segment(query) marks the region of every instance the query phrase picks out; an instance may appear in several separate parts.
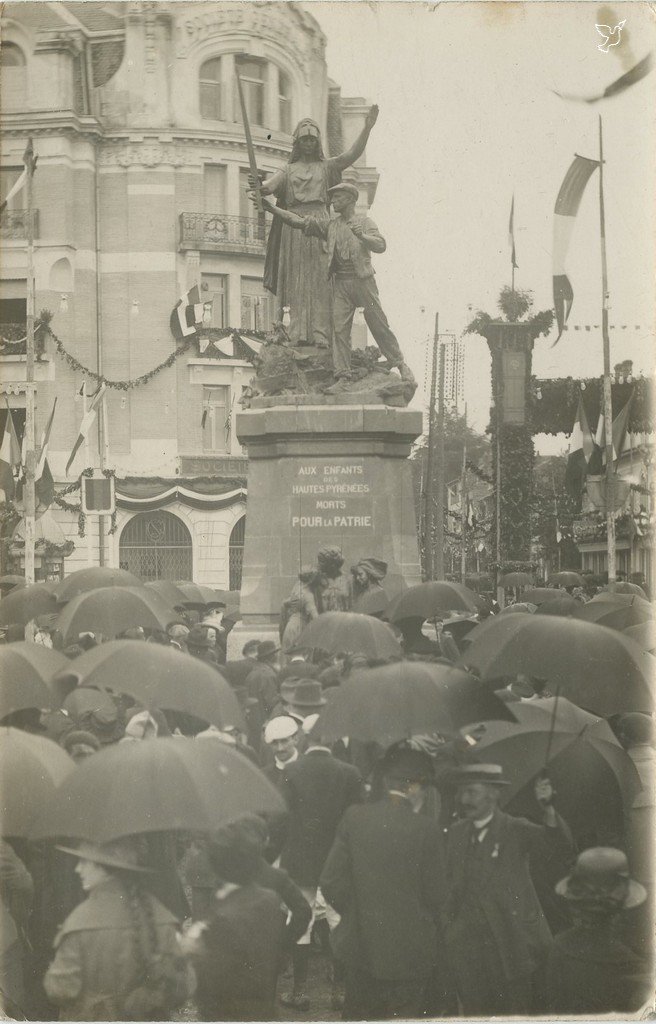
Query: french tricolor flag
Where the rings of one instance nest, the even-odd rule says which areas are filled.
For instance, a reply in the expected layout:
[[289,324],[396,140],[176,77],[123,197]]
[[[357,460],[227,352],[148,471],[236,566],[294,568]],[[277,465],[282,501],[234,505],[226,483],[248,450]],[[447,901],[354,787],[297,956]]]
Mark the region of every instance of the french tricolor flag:
[[181,297],[171,313],[170,322],[171,331],[176,340],[180,341],[198,333],[198,327],[203,321],[204,305],[201,301],[199,287],[195,284],[186,294]]
[[553,252],[553,287],[554,301],[558,330],[557,342],[563,333],[573,302],[573,290],[565,269],[565,264],[575,220],[586,185],[591,175],[599,165],[598,161],[576,155],[566,174],[558,194],[554,211]]

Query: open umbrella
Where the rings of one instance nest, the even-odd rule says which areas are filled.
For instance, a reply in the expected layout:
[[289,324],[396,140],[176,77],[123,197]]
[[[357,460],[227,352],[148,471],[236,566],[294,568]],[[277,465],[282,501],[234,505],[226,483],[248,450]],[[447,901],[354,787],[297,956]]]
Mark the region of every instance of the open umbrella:
[[448,581],[432,581],[416,585],[403,592],[395,602],[393,611],[389,615],[390,621],[398,621],[405,618],[420,617],[424,620],[444,615],[448,611],[466,611],[472,613],[478,611],[482,603],[478,595],[461,584]]
[[35,821],[41,818],[54,799],[56,789],[75,768],[75,763],[61,747],[51,740],[16,729],[0,727],[0,776],[2,783],[0,794],[0,826],[2,835],[27,838]]
[[57,612],[57,602],[51,590],[40,583],[15,588],[0,600],[0,625],[20,624],[25,625],[37,616]]
[[556,588],[530,588],[523,592],[522,597],[525,602],[531,603],[539,606],[545,602],[562,596],[563,591]]
[[187,603],[187,597],[183,592],[176,584],[169,580],[157,580],[155,581],[150,581],[144,584],[145,589],[156,593],[161,597],[173,608],[180,607]]
[[646,593],[642,587],[637,584],[626,581],[618,581],[607,585],[606,590],[611,593],[629,594],[638,596],[646,600],[648,599]]
[[353,612],[324,612],[308,624],[302,632],[298,640],[298,647],[320,647],[332,654],[343,652],[358,654],[371,658],[400,658],[402,654],[401,646],[389,625],[372,616]]
[[[92,687],[127,694],[147,706],[190,714],[220,728],[244,725],[237,699],[229,683],[211,666],[197,659],[165,646],[128,640],[117,640],[102,644],[77,657],[55,678],[54,683],[71,678],[80,686],[87,688]],[[74,699],[74,692],[69,699]]]
[[584,579],[579,573],[572,571],[559,571],[549,576],[548,581],[548,586],[558,586],[562,587],[573,586],[584,586]]
[[644,650],[653,653],[656,651],[656,623],[652,620],[650,620],[624,629],[624,635],[628,637],[635,642]]
[[376,588],[363,594],[356,599],[353,605],[353,611],[359,613],[378,617],[382,617],[389,607],[390,599],[383,589]]
[[533,580],[530,575],[524,572],[511,572],[502,576],[499,582],[502,587],[518,587],[533,586]]
[[641,786],[639,776],[631,759],[615,737],[607,722],[582,710],[562,696],[512,704],[517,723],[487,721],[472,752],[482,761],[501,764],[510,784],[502,793],[503,804],[513,801],[513,812],[526,813],[534,804],[533,783],[545,768],[556,790],[558,810],[579,836],[597,825],[605,829],[622,827],[622,807],[628,810]]
[[217,739],[194,739],[176,737],[113,745],[86,759],[61,784],[46,811],[34,825],[34,838],[53,836],[104,843],[126,836],[174,830],[190,832],[210,832],[248,812],[285,811],[285,805],[277,790],[250,760]]
[[27,584],[25,578],[16,574],[6,574],[0,577],[0,593],[6,595],[14,589],[18,587],[23,587]]
[[518,602],[514,604],[506,605],[499,614],[505,615],[515,613],[536,613],[538,606],[527,602]]
[[617,606],[610,602],[599,602],[591,601],[578,607],[574,613],[575,617],[590,622],[594,622],[618,630],[623,630],[628,627],[651,621],[654,617],[654,610],[652,606],[638,598],[636,603]]
[[62,604],[69,601],[83,593],[101,588],[132,587],[142,587],[142,581],[131,573],[125,570],[106,567],[91,567],[73,572],[55,588],[55,592],[58,602]]
[[205,585],[182,581],[176,581],[175,585],[185,596],[185,604],[203,607],[214,605],[219,605],[225,603],[215,590]]
[[601,603],[614,605],[614,607],[640,605],[638,606],[652,607],[649,601],[642,598],[638,595],[604,591],[602,591],[593,597],[589,603],[593,604],[597,604]]
[[48,686],[38,678],[34,678],[20,681],[5,673],[2,663],[0,663],[1,672],[0,679],[0,720],[17,711],[33,708],[44,710],[53,708],[53,696]]
[[83,631],[101,632],[103,636],[114,637],[127,629],[140,626],[147,629],[165,630],[168,624],[175,618],[175,614],[166,601],[157,594],[142,587],[101,587],[82,593],[68,602],[61,612],[58,622],[65,643],[72,643]]
[[404,661],[379,668],[355,671],[335,689],[314,728],[315,733],[327,741],[345,736],[364,741],[375,741],[384,746],[421,734],[456,734],[461,727],[469,722],[497,718],[506,721],[514,721],[513,711],[486,686],[464,671],[437,664]]
[[86,714],[99,712],[112,714],[116,712],[116,705],[110,694],[103,690],[84,686],[80,686],[68,693],[61,706],[63,710],[74,719]]
[[537,615],[498,616],[481,624],[470,635],[471,643],[459,663],[476,669],[484,680],[493,680],[521,673],[547,680],[549,690],[556,690],[581,707],[605,717],[628,710],[652,713],[656,689],[654,682],[655,660],[618,631],[577,619]]
[[560,596],[544,602],[538,605],[536,612],[537,614],[546,615],[568,616],[576,613],[579,608],[582,607],[581,602],[565,592],[560,592]]
[[48,684],[55,673],[68,663],[68,659],[59,652],[41,645],[21,641],[0,646],[0,678],[5,682],[10,682],[17,686],[26,686],[33,682]]

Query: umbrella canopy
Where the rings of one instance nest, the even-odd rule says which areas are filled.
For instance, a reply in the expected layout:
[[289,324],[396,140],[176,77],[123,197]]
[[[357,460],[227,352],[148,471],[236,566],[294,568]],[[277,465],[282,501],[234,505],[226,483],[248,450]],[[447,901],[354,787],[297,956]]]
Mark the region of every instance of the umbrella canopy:
[[511,572],[502,576],[500,580],[500,585],[504,587],[518,587],[533,586],[533,580],[530,575],[524,572]]
[[378,587],[365,593],[356,599],[353,606],[353,611],[363,614],[380,617],[386,612],[390,604],[390,600],[386,592]]
[[496,719],[514,721],[513,711],[486,686],[466,672],[443,665],[405,661],[381,667],[353,672],[332,694],[315,727],[315,732],[325,740],[334,740],[344,736],[365,741],[376,741],[384,747],[415,735],[438,733],[455,734],[461,726],[473,721]]
[[653,620],[649,620],[640,624],[628,627],[623,631],[626,636],[639,645],[642,649],[651,653],[656,652],[656,625]]
[[33,683],[39,683],[48,684],[56,672],[69,663],[67,658],[59,652],[41,645],[21,641],[0,646],[0,678],[3,684],[11,683],[17,687],[25,687]]
[[538,607],[537,605],[525,602],[519,602],[505,606],[499,614],[505,615],[515,613],[535,613]]
[[71,717],[75,718],[93,712],[100,712],[111,713],[116,711],[116,705],[110,694],[103,690],[89,687],[80,686],[68,693],[61,706]]
[[143,587],[117,587],[100,588],[83,593],[68,602],[59,615],[58,627],[62,634],[65,643],[73,643],[83,631],[101,632],[103,636],[114,637],[125,630],[139,626],[150,629],[165,630],[168,624],[175,618],[175,614],[163,598]]
[[[146,706],[190,714],[220,728],[244,725],[237,699],[230,685],[213,667],[191,656],[159,644],[139,643],[129,640],[117,640],[102,644],[79,656],[60,673],[54,682],[74,678],[78,685],[87,688],[92,687],[128,694]],[[74,690],[67,700],[76,698]]]
[[297,642],[300,647],[320,647],[332,654],[343,652],[358,654],[371,658],[400,658],[402,654],[401,646],[389,625],[369,615],[352,612],[326,612],[317,617],[304,628]]
[[51,589],[39,583],[28,586],[17,587],[0,600],[0,625],[20,624],[25,625],[37,616],[56,612],[58,607],[56,599]]
[[574,614],[576,618],[591,622],[595,622],[617,630],[623,630],[628,627],[651,621],[654,617],[654,609],[648,604],[637,598],[638,603],[617,606],[609,602],[599,602],[591,601],[578,607]]
[[184,603],[203,607],[214,604],[216,605],[225,603],[219,595],[211,588],[207,586],[190,582],[180,581],[176,581],[175,585],[185,596]]
[[481,606],[481,600],[478,595],[461,584],[447,581],[431,581],[408,588],[395,602],[393,611],[389,615],[391,621],[395,622],[405,618],[420,617],[424,620],[440,616],[450,611],[466,611],[472,613],[478,611]]
[[636,595],[646,600],[648,599],[646,593],[642,587],[637,584],[625,581],[619,581],[607,585],[606,590],[611,593],[627,594]]
[[563,786],[571,790],[577,788],[582,770],[586,770],[590,761],[597,765],[599,757],[610,767],[626,806],[630,807],[634,797],[641,788],[640,780],[632,760],[623,748],[604,719],[585,711],[561,696],[512,704],[517,723],[491,721],[486,723],[481,737],[476,744],[475,751],[480,760],[501,764],[510,785],[504,795],[509,800],[525,786],[533,782],[547,766],[550,777],[555,783],[554,770],[558,772],[557,789],[560,797]]
[[186,596],[183,592],[176,584],[169,580],[157,580],[155,581],[150,581],[144,584],[145,589],[155,592],[167,602],[171,608],[182,606],[188,602]]
[[53,699],[51,691],[47,685],[38,678],[26,679],[19,681],[4,672],[4,662],[0,679],[0,720],[17,711],[33,708],[46,710],[53,708]]
[[547,582],[549,586],[559,586],[563,587],[572,586],[583,586],[585,581],[579,573],[572,571],[560,571],[553,574],[549,577]]
[[651,713],[654,706],[654,671],[656,664],[653,658],[620,633],[602,626],[577,619],[537,615],[498,616],[481,624],[470,634],[471,644],[459,663],[475,668],[485,680],[493,680],[521,673],[547,680],[549,689],[556,690],[578,705],[604,717],[630,710]]
[[561,595],[550,600],[544,602],[537,607],[537,614],[565,616],[576,614],[577,610],[582,607],[581,602],[576,599],[565,592],[561,592]]
[[16,587],[24,587],[26,583],[25,577],[14,574],[6,574],[0,577],[0,592],[3,594],[7,594]]
[[594,596],[589,603],[598,604],[598,603],[611,604],[616,607],[638,605],[650,608],[653,606],[648,601],[635,594],[628,594],[605,591],[602,591]]
[[63,782],[33,830],[34,838],[56,836],[102,843],[127,836],[173,830],[210,832],[246,813],[281,812],[285,810],[284,801],[275,788],[250,760],[216,738],[194,739],[174,737],[110,746],[84,761]]
[[131,573],[125,570],[106,567],[91,567],[73,572],[55,588],[55,592],[58,602],[62,604],[69,601],[83,593],[101,588],[132,587],[141,587],[142,583],[140,579]]
[[556,588],[532,588],[526,590],[522,595],[524,601],[534,604],[538,606],[546,602],[562,596],[562,591]]
[[35,822],[41,818],[54,799],[56,789],[75,768],[75,762],[59,745],[51,740],[16,729],[0,727],[0,774],[2,785],[0,796],[0,817],[2,836],[28,837]]

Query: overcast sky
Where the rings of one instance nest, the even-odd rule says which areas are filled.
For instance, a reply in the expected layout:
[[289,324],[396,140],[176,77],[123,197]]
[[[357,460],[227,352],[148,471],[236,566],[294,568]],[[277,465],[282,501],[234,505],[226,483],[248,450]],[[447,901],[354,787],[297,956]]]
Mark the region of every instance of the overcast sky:
[[[460,332],[478,307],[494,313],[498,291],[510,281],[510,257],[507,240],[511,196],[514,191],[517,259],[516,286],[533,290],[536,310],[552,307],[551,261],[553,209],[557,192],[574,154],[598,157],[598,113],[603,115],[610,323],[631,328],[611,333],[611,362],[632,357],[635,371],[652,372],[655,310],[654,278],[656,234],[654,156],[656,149],[656,71],[619,97],[594,105],[562,101],[553,91],[589,95],[599,93],[656,45],[656,15],[647,3],[615,3],[613,8],[593,2],[513,3],[327,2],[310,0],[305,4],[326,32],[329,75],[342,86],[344,96],[362,96],[380,105],[380,116],[367,150],[368,162],[381,172],[373,215],[388,243],[387,253],[375,258],[382,303],[418,378],[423,382],[427,338],[438,310],[441,330]],[[598,174],[590,179],[577,220],[567,265],[575,296],[569,324],[600,324],[601,297]],[[570,332],[552,349],[554,337],[536,342],[532,369],[537,376],[594,376],[602,373],[601,332]],[[484,429],[489,414],[489,355],[483,338],[466,336],[466,399],[472,425]],[[595,24],[626,20],[620,45],[601,54]],[[567,438],[538,439],[540,451],[564,450]]]

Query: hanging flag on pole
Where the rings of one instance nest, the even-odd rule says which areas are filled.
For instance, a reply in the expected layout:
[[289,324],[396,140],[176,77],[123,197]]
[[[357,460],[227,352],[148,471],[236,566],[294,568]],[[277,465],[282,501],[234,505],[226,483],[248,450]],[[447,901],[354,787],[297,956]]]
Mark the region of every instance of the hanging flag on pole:
[[571,435],[569,452],[565,474],[565,486],[570,495],[577,500],[581,499],[586,476],[588,463],[593,453],[594,448],[593,441],[587,418],[581,397],[579,396],[577,411]]
[[[632,391],[628,400],[613,421],[612,428],[612,454],[613,460],[617,459],[622,453],[626,437],[634,391]],[[595,448],[593,457],[590,461],[589,473],[601,473],[606,463],[606,443],[605,418],[602,411],[599,417],[594,439]]]
[[23,160],[25,167],[0,204],[0,212],[4,210],[8,204],[23,188],[27,180],[28,170],[31,166],[31,173],[33,174],[36,168],[38,156],[34,156],[31,142],[31,138],[24,153]]
[[99,386],[95,393],[90,398],[88,407],[81,422],[79,433],[67,462],[65,470],[67,476],[72,464],[79,449],[86,439],[96,418],[98,407],[104,396],[106,389],[104,381]]
[[598,161],[576,155],[566,174],[558,194],[554,211],[553,248],[553,284],[554,304],[558,328],[558,336],[554,344],[560,340],[573,303],[573,291],[565,270],[565,264],[575,220],[586,185],[591,175],[599,165]]
[[182,296],[172,311],[170,318],[170,329],[177,341],[181,341],[191,336],[198,334],[198,327],[203,323],[204,305],[201,301],[199,287],[195,284],[186,294]]
[[518,268],[518,265],[516,261],[516,255],[514,231],[514,195],[513,193],[511,205],[509,224],[509,245],[511,252],[511,265],[513,270]]
[[54,482],[47,458],[50,435],[55,413],[57,401],[55,396],[51,413],[42,437],[40,452],[35,472],[35,488],[37,505],[45,511],[51,505],[54,495]]
[[638,82],[648,75],[653,67],[653,54],[650,53],[627,72],[611,83],[602,93],[590,97],[554,92],[562,99],[592,104],[619,94]]
[[4,431],[2,443],[0,447],[0,494],[2,494],[2,501],[6,503],[13,500],[15,495],[15,484],[12,464],[11,459],[11,437],[9,427],[9,413]]

